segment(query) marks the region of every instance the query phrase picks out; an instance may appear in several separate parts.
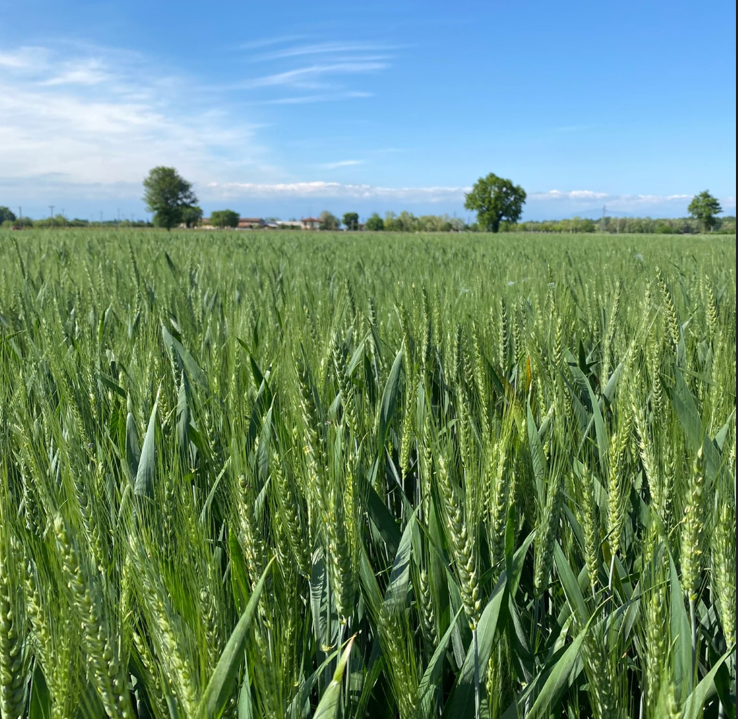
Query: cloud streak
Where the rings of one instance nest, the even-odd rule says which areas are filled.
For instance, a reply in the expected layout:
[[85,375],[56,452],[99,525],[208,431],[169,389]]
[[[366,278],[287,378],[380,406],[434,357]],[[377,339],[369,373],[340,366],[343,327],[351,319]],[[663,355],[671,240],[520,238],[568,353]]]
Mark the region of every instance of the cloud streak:
[[269,61],[319,55],[347,54],[386,53],[398,49],[397,46],[392,46],[367,42],[327,42],[323,43],[296,46],[261,54],[252,59],[258,61]]
[[[202,190],[210,196],[224,199],[249,196],[266,197],[336,198],[345,199],[377,199],[418,201],[422,202],[463,201],[464,194],[472,188],[454,188],[438,187],[416,188],[392,188],[361,184],[346,184],[322,181],[279,183],[272,184],[256,183],[210,183]],[[330,167],[342,166],[342,163],[336,163]]]
[[343,168],[358,166],[364,164],[364,160],[346,160],[332,163],[326,163],[319,166],[321,169],[332,170]]
[[338,92],[322,94],[306,95],[298,95],[279,98],[268,100],[260,100],[244,103],[245,105],[256,106],[262,105],[266,106],[271,105],[300,105],[318,103],[331,102],[339,100],[354,99],[364,99],[373,97],[373,93],[360,91],[350,91],[348,92]]
[[[232,87],[213,87],[181,73],[160,71],[151,58],[125,50],[65,43],[57,47],[19,47],[0,50],[0,180],[6,187],[11,177],[17,185],[24,178],[43,178],[44,187],[76,186],[97,193],[96,188],[104,185],[138,183],[154,164],[173,164],[185,175],[200,183],[257,178],[266,182],[287,176],[269,161],[270,151],[257,139],[258,125],[244,118],[243,107],[263,105],[302,105],[368,98],[372,93],[342,86],[337,78],[365,75],[389,68],[388,62],[357,59],[316,63],[243,81],[234,87],[251,90],[245,100],[233,98]],[[381,47],[375,43],[322,43],[287,49],[289,56],[328,54]],[[295,41],[298,35],[256,43],[262,48]]]
[[[410,204],[463,204],[465,194],[471,191],[471,187],[385,187],[366,184],[347,184],[325,181],[284,183],[210,183],[201,189],[204,195],[213,199],[234,199],[247,198],[282,199],[286,200],[290,198],[335,200],[382,201],[399,207],[403,202]],[[606,204],[609,210],[623,212],[639,212],[647,214],[651,211],[684,213],[692,195],[683,194],[663,195],[620,195],[589,190],[576,190],[568,191],[553,190],[529,193],[527,210],[535,214],[573,212],[580,210],[592,211]],[[723,205],[727,210],[735,206],[735,198],[724,198]],[[321,166],[325,169],[345,166],[352,161]]]
[[[648,213],[651,209],[676,208],[686,208],[693,196],[688,194],[657,195],[649,194],[634,195],[630,194],[616,195],[608,193],[584,190],[579,190],[564,192],[557,190],[552,190],[547,192],[536,192],[529,194],[529,202],[539,203],[543,206],[547,205],[552,206],[559,204],[566,203],[575,207],[580,206],[591,209],[595,203],[612,211]],[[727,197],[723,205],[730,207],[735,205],[735,200]]]
[[174,164],[186,174],[207,180],[217,159],[220,174],[242,176],[250,169],[266,169],[265,152],[256,140],[254,126],[204,104],[199,105],[191,99],[192,80],[181,77],[148,72],[145,58],[126,53],[95,51],[94,56],[69,57],[46,48],[20,48],[0,55],[0,168],[12,168],[13,178],[35,177],[56,178],[56,182],[86,185],[139,182],[153,164]]
[[316,64],[287,71],[241,81],[233,85],[230,89],[251,89],[289,86],[293,87],[312,88],[322,86],[316,83],[323,77],[352,75],[372,73],[387,69],[391,66],[386,62],[353,61],[347,62]]

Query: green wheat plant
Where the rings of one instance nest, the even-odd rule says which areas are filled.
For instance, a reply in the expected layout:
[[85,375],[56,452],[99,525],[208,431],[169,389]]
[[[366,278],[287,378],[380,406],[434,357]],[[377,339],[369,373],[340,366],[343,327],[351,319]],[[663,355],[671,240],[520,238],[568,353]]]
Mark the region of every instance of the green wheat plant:
[[69,230],[0,233],[0,719],[695,719],[736,717],[735,242],[728,236],[493,236],[289,234]]

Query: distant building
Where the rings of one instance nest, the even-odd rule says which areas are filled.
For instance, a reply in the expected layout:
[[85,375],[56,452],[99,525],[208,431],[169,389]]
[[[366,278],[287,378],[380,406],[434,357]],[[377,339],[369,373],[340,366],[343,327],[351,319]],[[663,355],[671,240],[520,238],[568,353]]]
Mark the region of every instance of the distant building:
[[303,218],[300,223],[303,230],[311,230],[309,231],[319,230],[322,221],[317,218]]
[[240,218],[237,229],[260,229],[264,228],[266,223],[263,219],[259,218]]

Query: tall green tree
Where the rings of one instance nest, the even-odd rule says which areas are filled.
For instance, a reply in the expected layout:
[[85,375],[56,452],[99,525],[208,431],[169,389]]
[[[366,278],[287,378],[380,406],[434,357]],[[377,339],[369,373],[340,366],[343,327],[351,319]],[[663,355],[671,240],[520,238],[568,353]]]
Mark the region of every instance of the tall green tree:
[[511,180],[502,178],[490,173],[487,177],[481,178],[475,184],[471,192],[466,195],[465,208],[477,212],[478,222],[481,228],[489,232],[498,233],[503,221],[515,223],[520,219],[527,195],[522,187],[514,185]]
[[197,199],[190,183],[180,176],[175,168],[159,166],[152,169],[144,182],[144,200],[149,211],[154,214],[154,224],[158,227],[163,227],[169,230],[182,222],[185,210],[190,209],[197,204]]
[[417,217],[412,213],[408,211],[402,211],[397,219],[400,226],[400,231],[405,232],[415,232],[420,231],[421,227]]
[[203,217],[203,210],[198,206],[185,207],[182,214],[182,220],[188,228],[196,227],[201,221]]
[[0,224],[6,221],[15,222],[16,218],[15,214],[6,206],[0,206]]
[[210,220],[211,225],[220,229],[233,228],[237,228],[238,226],[240,217],[238,213],[232,210],[222,210],[211,213]]
[[690,215],[700,221],[705,231],[711,230],[717,223],[717,216],[723,212],[723,210],[718,199],[711,195],[709,191],[704,191],[694,197],[688,208]]
[[398,218],[396,213],[392,211],[388,211],[385,215],[384,222],[384,230],[388,232],[396,232],[401,231],[401,225]]
[[374,232],[384,231],[385,225],[384,221],[378,213],[373,213],[368,219],[366,223],[366,230]]
[[338,218],[328,211],[324,211],[319,215],[320,223],[320,230],[334,231],[338,229],[340,223]]
[[344,214],[342,221],[342,224],[350,231],[354,231],[358,230],[359,226],[359,217],[358,213],[353,212],[349,212]]

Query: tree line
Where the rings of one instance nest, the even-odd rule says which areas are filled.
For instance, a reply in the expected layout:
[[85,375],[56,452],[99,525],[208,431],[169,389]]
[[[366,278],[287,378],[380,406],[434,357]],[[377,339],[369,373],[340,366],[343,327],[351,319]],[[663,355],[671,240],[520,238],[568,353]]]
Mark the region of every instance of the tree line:
[[[502,232],[579,233],[642,234],[700,234],[706,230],[703,221],[693,217],[675,218],[627,217],[611,217],[607,216],[599,220],[577,217],[562,220],[546,221],[528,221],[513,225],[506,224],[501,228]],[[736,234],[736,216],[727,216],[715,219],[715,223],[708,230],[714,233],[723,234]]]
[[[374,212],[362,226],[357,212],[344,213],[342,220],[328,211],[321,212],[318,229],[329,231],[344,229],[350,231],[363,230],[375,232],[508,232],[595,233],[691,234],[703,231],[716,231],[728,234],[736,234],[735,217],[718,217],[723,211],[718,200],[705,190],[694,197],[688,208],[690,218],[674,219],[629,218],[604,217],[600,220],[576,217],[557,221],[520,221],[527,198],[526,190],[507,179],[490,174],[477,181],[465,198],[465,209],[476,212],[477,222],[471,223],[447,215],[423,215],[419,217],[406,211],[400,213],[388,212],[384,218]],[[177,226],[196,227],[202,223],[203,215],[191,183],[181,177],[174,167],[154,167],[144,181],[144,201],[149,212],[153,213],[153,225],[169,230]],[[64,226],[87,226],[84,220],[68,220],[62,216],[32,222],[29,218],[18,218],[6,207],[0,207],[0,225],[49,227]],[[209,221],[212,226],[225,229],[238,227],[240,217],[237,212],[227,209],[212,212]],[[141,226],[145,224],[121,222],[118,226]]]
[[141,220],[134,221],[125,219],[119,220],[94,221],[78,218],[69,218],[60,214],[50,217],[38,219],[32,219],[26,216],[20,217],[4,206],[0,206],[0,227],[6,229],[16,228],[21,229],[86,228],[142,228],[155,226],[152,222]]

